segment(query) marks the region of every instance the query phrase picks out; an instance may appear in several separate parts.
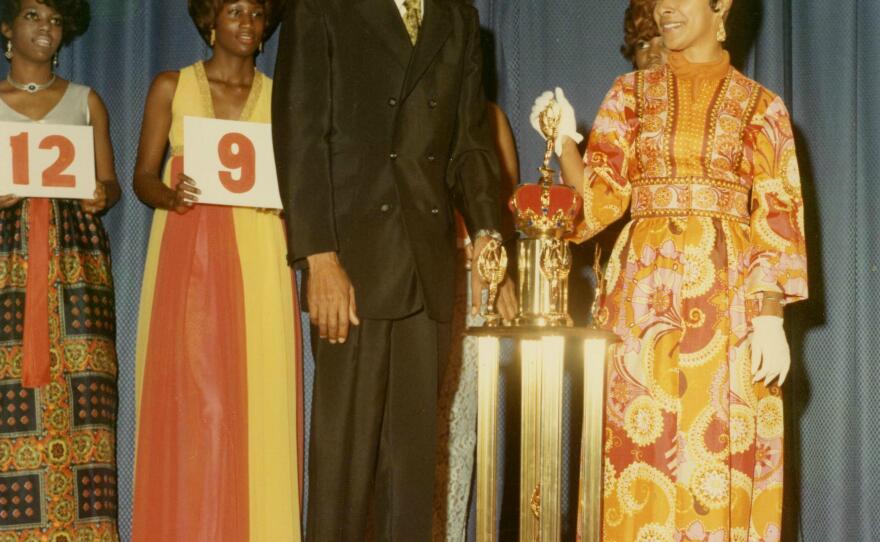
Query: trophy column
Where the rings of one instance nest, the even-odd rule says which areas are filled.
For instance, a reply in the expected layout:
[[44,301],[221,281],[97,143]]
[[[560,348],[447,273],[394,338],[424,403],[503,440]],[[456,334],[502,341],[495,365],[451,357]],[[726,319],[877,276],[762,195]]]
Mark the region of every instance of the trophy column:
[[500,353],[499,338],[490,336],[478,337],[478,397],[484,397],[478,402],[477,451],[477,493],[478,497],[477,518],[477,540],[493,541],[497,539],[496,527],[497,483],[497,446],[498,368]]
[[[562,451],[561,447],[563,376],[566,341],[579,345],[575,352],[584,363],[584,413],[582,447],[580,457],[582,478],[578,497],[583,509],[579,527],[583,542],[599,542],[601,532],[602,446],[604,396],[604,375],[608,346],[615,340],[610,334],[587,328],[564,328],[550,329],[502,327],[492,328],[484,327],[469,330],[469,334],[478,338],[477,500],[477,541],[482,542],[498,541],[497,520],[498,515],[497,472],[498,437],[497,429],[499,346],[502,337],[518,342],[522,370],[519,522],[520,540],[524,542],[553,542],[561,539],[561,491]],[[570,510],[574,513],[578,503],[570,503]]]

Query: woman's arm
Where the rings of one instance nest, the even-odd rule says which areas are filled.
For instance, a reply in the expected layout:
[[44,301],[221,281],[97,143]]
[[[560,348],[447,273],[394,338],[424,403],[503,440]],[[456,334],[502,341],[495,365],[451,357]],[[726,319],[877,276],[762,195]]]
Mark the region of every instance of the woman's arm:
[[583,194],[585,178],[584,180],[585,165],[581,154],[575,142],[567,136],[563,145],[563,153],[559,158],[559,162],[563,181],[576,190],[578,194]]
[[755,118],[747,130],[743,148],[743,175],[752,177],[749,247],[749,264],[745,284],[747,297],[771,301],[762,311],[776,310],[781,317],[781,307],[775,308],[774,299],[782,306],[808,297],[806,242],[803,221],[803,200],[793,134],[787,109],[780,98],[767,92],[758,101]]
[[116,175],[114,153],[110,136],[109,115],[103,101],[95,91],[90,91],[88,98],[88,104],[91,122],[93,128],[96,176],[97,183],[95,199],[82,202],[83,209],[88,212],[97,213],[107,210],[114,206],[121,197],[121,190]]
[[174,190],[163,183],[161,177],[162,164],[166,151],[169,132],[172,120],[172,103],[179,76],[179,72],[163,72],[156,77],[147,96],[134,174],[133,185],[135,193],[142,202],[153,208],[171,210],[180,213],[186,212],[197,199],[198,191],[191,179],[181,176],[181,181]]
[[502,236],[506,239],[511,238],[514,233],[513,214],[506,208],[520,179],[518,156],[514,137],[507,116],[499,106],[493,102],[487,102],[495,145],[495,149],[498,156],[501,172],[500,200],[502,212],[501,229]]
[[583,219],[573,240],[579,243],[591,238],[624,215],[629,205],[632,188],[629,179],[629,161],[635,141],[635,132],[633,128],[634,106],[634,79],[630,76],[622,76],[617,79],[603,101],[592,125],[585,154],[582,158],[574,141],[569,138],[564,141],[560,161],[564,181],[584,197]]

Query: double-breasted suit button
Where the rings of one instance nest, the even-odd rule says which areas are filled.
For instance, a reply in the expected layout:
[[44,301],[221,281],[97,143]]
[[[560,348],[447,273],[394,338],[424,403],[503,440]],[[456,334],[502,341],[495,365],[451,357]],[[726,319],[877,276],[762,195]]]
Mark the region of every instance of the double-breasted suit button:
[[431,109],[435,108],[439,105],[438,104],[437,100],[432,98],[432,99],[429,100],[428,104]]
[[391,160],[395,160],[398,158],[398,154],[396,152],[392,152],[388,155]]
[[393,98],[389,98],[388,103],[389,106],[391,107],[395,107],[398,103],[397,99],[392,97]]
[[382,213],[386,213],[390,211],[391,207],[391,205],[387,203],[380,205],[380,210]]

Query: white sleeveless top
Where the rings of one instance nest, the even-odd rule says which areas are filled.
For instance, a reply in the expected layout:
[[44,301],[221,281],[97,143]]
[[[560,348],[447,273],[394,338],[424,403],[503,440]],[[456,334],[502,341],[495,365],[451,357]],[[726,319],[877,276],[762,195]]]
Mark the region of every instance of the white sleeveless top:
[[88,97],[91,91],[90,87],[69,82],[66,90],[62,97],[44,118],[36,121],[16,111],[7,105],[4,101],[0,98],[0,121],[13,122],[35,122],[43,124],[84,125],[90,125],[90,115],[88,103]]

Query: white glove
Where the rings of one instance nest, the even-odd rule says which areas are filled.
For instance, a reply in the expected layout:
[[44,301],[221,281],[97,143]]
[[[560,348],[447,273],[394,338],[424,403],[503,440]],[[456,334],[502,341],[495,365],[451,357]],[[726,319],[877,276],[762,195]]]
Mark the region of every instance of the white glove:
[[556,100],[560,110],[560,118],[557,137],[554,150],[557,156],[561,156],[566,136],[578,144],[582,142],[584,138],[577,130],[575,113],[572,106],[565,96],[563,91],[560,87],[556,87],[555,92],[549,91],[544,92],[536,99],[530,114],[530,121],[532,126],[540,135],[546,139],[540,125],[540,115],[547,107],[551,100]]
[[778,377],[778,385],[782,385],[790,368],[790,352],[783,326],[783,318],[778,316],[764,315],[755,317],[752,321],[753,331],[751,343],[751,369],[755,383],[763,379],[766,386]]

